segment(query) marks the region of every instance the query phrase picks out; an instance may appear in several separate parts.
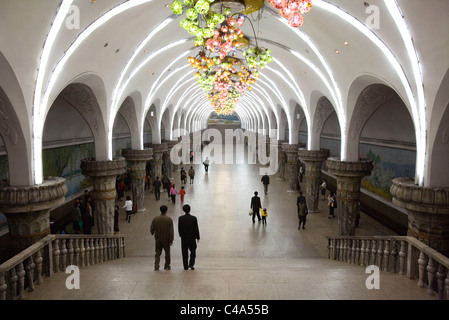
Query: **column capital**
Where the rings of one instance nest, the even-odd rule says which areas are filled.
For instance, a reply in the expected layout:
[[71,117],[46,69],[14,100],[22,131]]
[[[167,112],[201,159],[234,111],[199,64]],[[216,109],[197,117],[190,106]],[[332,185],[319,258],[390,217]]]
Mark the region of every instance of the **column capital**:
[[301,161],[308,162],[321,162],[321,163],[325,161],[329,158],[330,154],[330,150],[327,149],[315,150],[299,149],[298,154],[298,156]]
[[63,203],[65,195],[68,190],[66,184],[66,179],[59,177],[47,177],[42,184],[33,186],[17,187],[12,187],[4,185],[0,185],[0,210],[4,213],[17,213],[46,210],[53,208]]
[[153,150],[152,148],[148,148],[148,149],[141,150],[129,149],[122,149],[122,156],[128,161],[148,161],[152,159],[153,154]]
[[327,158],[327,167],[330,173],[340,178],[357,178],[362,179],[363,177],[371,175],[371,172],[374,168],[372,160],[363,159],[359,161],[355,162],[350,162],[342,161],[338,159],[334,158]]
[[167,151],[168,151],[168,146],[167,142],[163,142],[160,144],[148,144],[148,147],[152,149],[153,151],[153,155],[163,153]]
[[81,160],[81,168],[83,175],[91,177],[99,177],[116,176],[126,172],[126,158],[119,158],[109,161],[97,161],[93,158],[91,159],[85,159]]
[[449,188],[433,188],[421,187],[415,184],[414,178],[404,177],[392,179],[393,183],[389,192],[393,195],[393,203],[408,210],[418,211],[428,213],[449,214]]

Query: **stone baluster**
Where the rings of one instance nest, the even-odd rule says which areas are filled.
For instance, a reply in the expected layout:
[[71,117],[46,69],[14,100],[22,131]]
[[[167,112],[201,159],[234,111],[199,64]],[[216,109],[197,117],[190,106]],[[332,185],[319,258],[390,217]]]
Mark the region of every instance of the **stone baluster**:
[[6,300],[6,295],[7,289],[8,287],[6,283],[5,274],[4,272],[0,272],[0,301],[2,301]]
[[358,240],[352,240],[352,251],[351,255],[352,255],[351,259],[353,264],[356,264],[357,256],[358,244]]
[[448,274],[446,276],[446,280],[444,282],[444,286],[446,290],[446,300],[449,300],[449,271]]
[[108,256],[108,260],[113,260],[112,249],[111,240],[109,237],[107,240],[107,248]]
[[41,285],[43,282],[42,276],[43,264],[43,259],[41,251],[42,250],[38,250],[36,253],[35,263],[36,267],[36,273],[37,277],[36,284]]
[[384,253],[384,266],[383,270],[385,271],[389,271],[390,255],[390,242],[389,240],[385,240],[385,245],[383,255]]
[[408,222],[408,230],[407,235],[414,237],[444,255],[449,256],[449,239],[448,235],[449,229],[449,188],[433,188],[421,187],[415,184],[414,178],[398,178],[393,180],[390,192],[393,197],[392,203],[407,210]]
[[15,267],[9,271],[9,274],[10,292],[12,300],[16,300],[17,298],[17,291],[18,283],[17,285],[18,277]]
[[373,168],[372,160],[365,160],[357,162],[346,162],[333,158],[328,158],[326,164],[329,172],[335,176],[337,180],[337,213],[340,236],[355,236],[357,218],[360,214],[359,209],[361,180],[366,176],[370,175]]
[[107,239],[105,238],[103,238],[103,255],[104,261],[108,261],[109,260],[108,251]]
[[122,149],[122,155],[127,161],[129,165],[131,182],[132,196],[133,204],[137,207],[137,211],[141,212],[145,211],[144,202],[146,167],[147,161],[151,160],[153,155],[153,149],[136,150],[130,149]]
[[406,265],[407,250],[406,247],[406,241],[401,241],[401,245],[399,255],[399,274],[402,275],[406,274],[406,269],[405,271]]
[[299,149],[298,154],[300,160],[305,163],[305,174],[306,190],[305,194],[306,198],[306,203],[310,214],[311,213],[318,213],[319,211],[318,205],[319,201],[320,193],[320,187],[322,176],[322,167],[324,162],[328,159],[330,155],[330,151],[326,149],[319,150],[319,151],[303,149]]
[[75,260],[75,265],[79,267],[80,267],[80,254],[79,239],[74,239],[74,244]]
[[24,287],[25,281],[25,277],[26,271],[25,273],[23,262],[22,262],[17,265],[17,272],[18,282],[17,280],[18,288],[18,295],[19,300],[23,300],[25,297],[25,292]]
[[90,253],[91,249],[90,246],[89,239],[85,239],[81,240],[85,243],[85,266],[87,267],[91,265],[91,259],[90,261],[91,256]]
[[361,240],[361,248],[360,263],[362,266],[366,266],[365,260],[366,248],[366,242],[365,240]]
[[56,239],[53,243],[53,260],[54,272],[57,273],[60,271],[60,256],[59,243],[59,239]]
[[66,270],[67,264],[67,251],[68,253],[67,246],[67,239],[61,239],[60,242],[61,261],[61,270],[64,271]]
[[98,239],[99,255],[99,263],[103,263],[104,261],[104,259],[103,252],[104,254],[103,239],[101,238]]
[[90,255],[90,261],[91,265],[95,265],[96,263],[95,259],[96,255],[94,243],[94,239],[92,238],[89,239]]
[[73,243],[73,239],[68,239],[67,244],[68,259],[68,263],[69,265],[73,265],[74,263],[74,252]]
[[428,282],[427,291],[429,295],[434,295],[435,293],[433,289],[434,283],[436,276],[436,271],[435,262],[433,258],[431,257],[429,257],[427,268],[427,276]]
[[382,268],[382,264],[383,260],[382,261],[383,255],[383,240],[379,240],[378,243],[378,248],[377,253],[376,264],[379,268],[380,269]]
[[34,278],[35,266],[32,255],[30,257],[25,260],[25,269],[28,281],[28,292],[32,292],[35,290],[34,283]]
[[376,263],[377,246],[377,242],[376,240],[372,240],[371,242],[372,246],[371,244],[370,262],[370,265],[375,265]]
[[397,273],[397,269],[398,251],[398,242],[395,240],[393,240],[392,243],[391,257],[392,263],[391,261],[392,267],[391,272],[393,273]]
[[81,160],[81,166],[82,174],[90,178],[93,184],[92,196],[95,203],[95,221],[97,228],[98,234],[112,235],[114,232],[114,210],[116,194],[116,177],[126,171],[126,160],[122,158],[109,161],[97,161],[90,159]]
[[50,210],[63,204],[67,190],[65,179],[56,177],[47,177],[41,185],[18,187],[11,187],[4,184],[0,184],[0,212],[4,213],[7,218],[9,229],[10,240],[9,245],[9,250],[12,256],[18,254],[46,236],[50,234]]
[[343,261],[342,246],[343,239],[342,241],[342,239],[338,239],[337,250],[338,248],[338,261]]
[[117,239],[113,239],[111,240],[112,242],[113,258],[116,259],[118,258],[118,251],[117,253],[118,248],[117,243]]
[[420,252],[420,253],[418,261],[419,269],[419,273],[418,286],[421,287],[425,287],[425,277],[426,273],[425,273],[427,262],[427,258],[425,254],[421,251]]
[[84,245],[84,239],[80,239],[79,244],[80,242],[80,264],[79,266],[80,268],[86,266],[86,249]]
[[444,298],[444,281],[446,277],[444,265],[440,264],[438,266],[438,270],[436,276],[437,280],[437,284],[438,296],[439,300],[443,300]]
[[356,259],[356,264],[358,265],[362,265],[362,256],[361,258],[362,252],[362,240],[357,240],[357,244]]

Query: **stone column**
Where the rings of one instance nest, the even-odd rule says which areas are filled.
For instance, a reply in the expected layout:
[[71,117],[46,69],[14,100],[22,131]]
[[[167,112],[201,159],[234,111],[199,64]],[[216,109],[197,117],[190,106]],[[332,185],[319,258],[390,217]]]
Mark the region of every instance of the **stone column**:
[[153,152],[153,158],[152,162],[153,172],[153,177],[155,180],[157,176],[158,177],[162,178],[162,172],[163,156],[164,154],[167,150],[167,145],[166,143],[162,143],[160,144],[150,144],[149,147],[152,148]]
[[15,255],[19,253],[46,236],[50,233],[50,210],[63,204],[67,191],[66,180],[58,177],[47,177],[41,185],[22,187],[12,187],[4,185],[0,185],[0,210],[7,218],[9,229],[11,246],[10,249],[10,254]]
[[181,142],[172,140],[166,142],[167,146],[167,150],[166,154],[168,161],[167,161],[169,177],[171,179],[173,178],[173,174],[175,171],[179,171],[179,165],[175,165],[171,160],[171,155],[170,157],[171,150]]
[[132,196],[133,204],[136,205],[138,212],[142,212],[145,211],[144,204],[145,177],[146,173],[146,162],[152,159],[153,151],[152,149],[137,150],[129,149],[122,149],[122,156],[126,159],[128,163],[130,168]]
[[299,145],[297,144],[291,145],[287,143],[282,143],[282,150],[286,155],[287,160],[286,167],[286,177],[290,183],[290,188],[289,192],[293,192],[298,191],[297,185],[298,183],[298,155]]
[[329,172],[335,176],[337,180],[337,213],[339,228],[339,236],[354,236],[355,232],[356,220],[359,214],[360,189],[361,181],[365,176],[369,176],[373,168],[372,160],[362,160],[358,162],[347,162],[332,158],[326,159]]
[[93,189],[92,194],[95,205],[95,218],[98,234],[112,235],[114,232],[114,209],[116,194],[116,177],[126,171],[126,160],[123,158],[110,161],[96,161],[93,159],[86,159],[81,161],[81,166],[82,174],[89,177],[93,184]]
[[310,213],[318,213],[319,211],[318,207],[319,199],[319,189],[321,181],[322,169],[323,162],[327,160],[330,155],[330,150],[324,149],[318,151],[312,150],[310,151],[306,149],[300,149],[298,153],[299,159],[305,163],[305,173],[306,191],[305,193],[307,206]]
[[408,235],[416,238],[422,242],[443,254],[449,257],[449,188],[427,188],[416,185],[413,178],[398,178],[393,180],[393,184],[390,191],[393,196],[393,203],[406,209],[408,214]]

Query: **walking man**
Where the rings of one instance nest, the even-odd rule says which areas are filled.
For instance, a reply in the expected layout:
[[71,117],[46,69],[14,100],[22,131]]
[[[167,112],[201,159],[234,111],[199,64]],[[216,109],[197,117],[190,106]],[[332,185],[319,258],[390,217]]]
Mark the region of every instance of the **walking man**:
[[161,190],[160,189],[162,185],[161,181],[159,181],[159,177],[156,177],[156,179],[153,183],[155,195],[155,199],[157,200],[161,200],[160,199]]
[[203,163],[205,170],[206,173],[208,173],[208,169],[209,169],[210,162],[208,157],[206,157],[205,161]]
[[170,262],[171,264],[170,247],[173,243],[174,237],[174,229],[173,222],[172,218],[167,216],[168,207],[164,205],[160,207],[161,215],[154,218],[151,224],[150,230],[151,234],[155,236],[155,257],[154,270],[158,272],[160,265],[160,258],[163,249],[165,252],[165,261],[164,270],[171,270]]
[[270,179],[268,175],[266,174],[262,177],[261,182],[262,182],[264,187],[264,192],[266,196],[268,192],[268,186],[270,183]]
[[[197,244],[200,240],[199,228],[198,225],[197,218],[190,214],[191,209],[190,205],[187,204],[183,206],[184,215],[179,217],[178,222],[178,231],[181,238],[181,245],[183,261],[184,271],[189,269],[194,270],[196,255]],[[189,250],[190,252],[190,260],[189,257]]]
[[302,229],[305,229],[306,219],[308,214],[308,210],[305,199],[304,197],[298,197],[298,211],[299,225],[298,229],[300,229],[302,224]]
[[258,191],[254,192],[254,196],[252,197],[251,202],[250,208],[253,210],[253,213],[252,218],[254,224],[255,222],[255,218],[257,214],[258,220],[259,221],[261,221],[260,210],[261,209],[262,209],[260,198],[259,196],[258,198]]

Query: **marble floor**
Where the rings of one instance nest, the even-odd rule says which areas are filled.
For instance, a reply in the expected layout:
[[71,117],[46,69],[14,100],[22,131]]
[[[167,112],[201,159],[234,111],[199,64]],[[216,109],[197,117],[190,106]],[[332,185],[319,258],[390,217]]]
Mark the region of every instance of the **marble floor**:
[[[68,275],[60,273],[45,281],[34,293],[27,294],[27,300],[347,300],[423,300],[436,299],[417,286],[417,281],[381,271],[380,290],[368,290],[364,284],[368,276],[363,267],[328,260],[326,235],[337,235],[337,219],[327,219],[328,209],[324,200],[319,203],[320,213],[309,215],[305,230],[298,230],[298,220],[296,212],[296,194],[288,193],[288,183],[271,178],[268,195],[264,195],[258,165],[220,165],[212,164],[207,175],[202,166],[196,165],[196,176],[193,184],[187,183],[185,202],[192,206],[192,214],[198,218],[201,237],[198,247],[195,270],[183,270],[179,237],[177,233],[178,218],[182,213],[180,198],[175,205],[168,201],[168,194],[161,194],[161,201],[156,201],[153,193],[147,190],[145,196],[146,211],[133,215],[130,223],[125,221],[125,213],[121,210],[120,225],[121,234],[126,235],[126,258],[81,269],[81,290],[67,290],[65,284]],[[159,214],[160,205],[169,205],[168,215],[173,218],[175,227],[175,240],[171,250],[171,271],[154,271],[154,240],[149,231],[151,220]],[[269,213],[266,227],[259,222],[253,224],[248,213],[254,191],[258,191],[263,203]],[[394,233],[363,213],[357,235],[390,235]],[[173,174],[173,180],[177,187],[181,187],[179,171]]]

